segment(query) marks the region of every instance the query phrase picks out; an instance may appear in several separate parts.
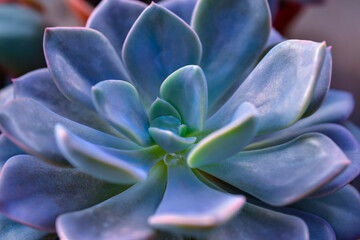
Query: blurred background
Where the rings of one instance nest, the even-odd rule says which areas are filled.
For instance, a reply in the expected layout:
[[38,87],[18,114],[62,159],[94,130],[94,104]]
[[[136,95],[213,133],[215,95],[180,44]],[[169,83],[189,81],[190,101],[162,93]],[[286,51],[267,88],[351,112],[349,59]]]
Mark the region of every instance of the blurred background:
[[[360,59],[360,0],[268,0],[272,11],[274,27],[287,38],[296,39],[307,39],[317,41],[325,41],[332,46],[333,62],[333,74],[332,87],[352,92],[356,100],[355,110],[351,120],[360,125]],[[21,75],[33,69],[45,66],[42,50],[42,38],[45,27],[50,26],[83,26],[92,10],[100,1],[96,0],[0,0],[0,86],[4,86],[9,83],[11,78]],[[150,3],[150,0],[143,0],[143,2]]]

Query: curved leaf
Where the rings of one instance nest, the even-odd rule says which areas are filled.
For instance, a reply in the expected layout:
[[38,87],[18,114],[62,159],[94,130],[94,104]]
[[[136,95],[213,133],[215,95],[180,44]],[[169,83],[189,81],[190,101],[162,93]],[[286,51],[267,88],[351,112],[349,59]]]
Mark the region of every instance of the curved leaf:
[[220,129],[207,136],[203,139],[192,149],[187,158],[188,165],[193,168],[212,163],[217,161],[221,161],[239,152],[250,142],[257,132],[257,112],[253,105],[246,102],[240,105],[235,114],[236,115],[232,121]]
[[6,136],[17,145],[26,151],[34,155],[54,163],[64,164],[68,164],[59,150],[55,142],[54,129],[56,124],[61,124],[76,134],[92,143],[109,147],[123,149],[136,149],[140,146],[126,140],[112,136],[69,120],[62,117],[49,110],[34,100],[25,98],[20,98],[10,102],[2,108],[0,110],[0,125],[1,129]]
[[335,232],[337,239],[349,240],[356,239],[360,237],[360,195],[354,187],[348,185],[340,190],[330,195],[321,198],[311,199],[305,199],[298,202],[292,206],[296,208],[308,212],[312,213],[321,217],[327,221],[332,227]]
[[270,239],[287,240],[292,239],[301,240],[305,240],[309,239],[309,233],[306,224],[299,218],[263,208],[252,204],[246,203],[241,212],[232,220],[227,224],[220,228],[210,235],[209,240],[237,240],[246,239],[257,240]]
[[116,149],[103,148],[88,142],[74,134],[60,125],[57,125],[55,129],[56,138],[59,149],[70,163],[78,169],[95,177],[104,180],[115,183],[124,184],[132,184],[145,179],[148,172],[153,165],[160,160],[166,154],[156,146],[145,149],[133,150],[127,151],[123,151]]
[[210,128],[215,129],[225,124],[229,121],[233,113],[240,104],[247,101],[255,105],[259,113],[259,133],[263,133],[281,129],[289,126],[296,122],[304,113],[308,105],[322,65],[325,53],[325,43],[316,43],[309,41],[289,40],[276,45],[261,61],[249,76],[228,101],[210,118],[206,124]]
[[225,181],[271,205],[279,206],[289,204],[309,194],[336,176],[348,166],[350,162],[339,148],[326,136],[316,133],[312,133],[303,135],[290,142],[276,146],[259,150],[249,151],[244,151],[220,162],[200,167],[200,169],[208,173]]
[[154,236],[154,231],[147,225],[147,217],[151,215],[156,209],[162,197],[166,183],[166,166],[162,163],[158,163],[150,173],[148,179],[135,185],[126,191],[106,201],[88,209],[72,213],[65,214],[60,216],[57,221],[57,228],[60,238],[67,239],[107,240],[110,239],[125,239],[130,240],[145,239],[149,239]]
[[197,66],[189,65],[191,66],[186,66],[176,71],[166,78],[162,84],[160,89],[161,97],[177,109],[182,118],[182,122],[187,125],[189,132],[192,132],[202,130],[206,118],[208,105],[207,86],[206,80],[203,72],[201,68]]
[[115,49],[118,55],[121,57],[123,44],[128,33],[131,27],[135,21],[147,5],[139,1],[121,0],[106,0],[99,3],[99,4],[94,10],[87,21],[86,26],[87,27],[100,31],[110,42]]
[[56,113],[71,120],[108,133],[116,134],[117,132],[113,129],[100,117],[98,113],[82,106],[67,99],[58,89],[48,69],[43,69],[35,70],[14,80],[14,92],[15,98],[32,98]]
[[14,99],[14,84],[11,84],[1,89],[0,90],[0,106],[2,106],[4,105],[11,100]]
[[38,159],[28,155],[18,155],[8,160],[3,169],[0,178],[0,211],[5,215],[10,218],[36,228],[46,231],[55,232],[55,219],[60,214],[86,208],[105,200],[122,191],[127,188],[124,186],[111,184],[95,179],[88,175],[71,168],[61,168],[50,165]]
[[225,95],[228,90],[236,84],[240,84],[244,80],[250,69],[256,61],[265,46],[270,30],[270,16],[266,1],[262,0],[248,0],[240,1],[224,0],[220,1],[216,0],[202,0],[197,3],[192,20],[192,26],[198,35],[203,46],[203,57],[200,65],[204,70],[208,82],[209,96],[209,109],[211,109],[219,99]]
[[194,8],[196,4],[197,0],[165,0],[158,3],[169,10],[174,13],[182,19],[188,24],[190,24],[190,23]]
[[341,122],[345,120],[349,117],[352,112],[354,108],[354,99],[352,94],[344,91],[331,89],[328,94],[324,102],[320,108],[316,112],[310,116],[300,120],[295,124],[291,127],[300,129],[309,126],[321,123],[337,123]]
[[179,135],[174,133],[169,130],[166,130],[155,127],[150,127],[149,129],[149,133],[156,143],[163,149],[167,152],[170,153],[176,153],[184,150],[190,146],[196,141],[196,137],[187,137],[189,138],[179,136]]
[[91,99],[91,86],[101,81],[109,79],[127,80],[129,79],[121,61],[115,50],[110,43],[100,32],[86,28],[73,28],[58,27],[54,28],[47,28],[45,32],[44,41],[44,49],[47,65],[54,78],[55,81],[60,90],[66,97],[75,102],[80,103],[92,109],[94,108]]
[[152,104],[150,107],[149,114],[148,112],[149,118],[150,122],[151,121],[159,117],[166,116],[172,116],[180,120],[181,122],[181,117],[177,110],[170,104],[164,100],[160,98],[157,98]]
[[303,116],[301,117],[305,117],[308,116],[312,114],[318,110],[324,101],[327,95],[328,91],[330,87],[332,68],[332,58],[330,48],[326,48],[325,54],[322,66],[315,86],[311,97],[311,100]]
[[154,101],[158,95],[160,86],[166,77],[181,67],[192,64],[198,64],[201,57],[201,44],[197,36],[188,25],[175,15],[169,11],[158,5],[153,3],[142,13],[131,29],[125,41],[123,49],[123,59],[134,81],[135,85],[147,103],[148,104]]
[[133,141],[143,146],[149,146],[152,142],[147,131],[149,127],[148,117],[142,103],[138,93],[132,85],[124,81],[116,80],[108,80],[97,84],[92,89],[92,97],[94,105],[97,110],[110,124],[124,135]]
[[246,200],[243,196],[227,194],[212,189],[200,182],[182,160],[178,159],[176,163],[168,163],[168,181],[166,190],[163,198],[159,206],[154,215],[150,216],[148,222],[152,227],[163,230],[188,235],[205,235],[207,231],[216,227],[222,225],[232,218],[241,208]]
[[1,169],[7,160],[11,157],[15,155],[21,154],[25,153],[23,151],[3,134],[0,134],[0,172],[1,170]]
[[290,141],[299,136],[306,133],[317,132],[323,134],[332,139],[337,146],[344,152],[346,156],[351,162],[349,166],[335,178],[327,183],[323,186],[315,191],[312,195],[317,197],[327,195],[341,188],[352,181],[360,172],[360,150],[357,141],[351,134],[351,133],[341,126],[336,124],[321,124],[299,129],[295,129],[291,127],[286,129],[265,135],[259,136],[257,140],[251,144],[246,149],[248,150],[274,146],[280,144]]

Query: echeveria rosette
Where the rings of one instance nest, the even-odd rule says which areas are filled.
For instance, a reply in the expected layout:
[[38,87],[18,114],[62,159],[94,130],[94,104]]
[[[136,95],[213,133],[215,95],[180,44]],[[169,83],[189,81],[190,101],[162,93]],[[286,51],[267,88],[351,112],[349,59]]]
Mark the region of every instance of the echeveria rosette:
[[[129,239],[166,238],[169,234],[214,239],[333,239],[351,239],[359,236],[360,194],[347,184],[359,173],[359,151],[357,142],[347,130],[336,123],[345,120],[352,111],[352,99],[347,93],[331,90],[327,96],[330,81],[331,53],[324,43],[295,40],[284,41],[273,48],[256,64],[266,46],[270,28],[270,20],[267,3],[263,0],[222,1],[200,0],[195,7],[190,26],[178,16],[189,16],[195,1],[170,0],[148,6],[135,1],[119,0],[106,0],[99,5],[90,18],[86,28],[50,28],[45,32],[44,47],[48,68],[34,71],[16,80],[13,85],[15,98],[0,109],[0,123],[4,136],[30,155],[17,155],[7,161],[1,173],[0,184],[0,211],[9,218],[38,229],[51,232],[56,231],[63,239]],[[177,16],[161,6],[173,9]],[[311,209],[313,203],[320,207]]]

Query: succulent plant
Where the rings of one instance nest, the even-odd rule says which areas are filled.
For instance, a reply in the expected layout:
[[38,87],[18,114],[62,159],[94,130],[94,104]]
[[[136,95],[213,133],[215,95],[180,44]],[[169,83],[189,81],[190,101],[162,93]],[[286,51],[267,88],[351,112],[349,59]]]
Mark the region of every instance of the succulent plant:
[[[137,1],[119,0],[105,0],[95,9],[84,28],[48,28],[45,33],[44,48],[48,68],[36,70],[19,78],[1,94],[0,127],[1,162],[5,163],[0,175],[0,212],[9,218],[4,220],[5,229],[15,221],[46,232],[56,232],[63,239],[176,239],[180,238],[233,239],[336,239],[354,239],[360,236],[360,194],[349,184],[359,173],[359,146],[353,135],[338,123],[344,121],[352,111],[353,99],[349,93],[329,89],[331,74],[331,53],[324,43],[296,40],[280,42],[261,58],[263,50],[267,48],[270,31],[270,14],[266,0],[200,0],[169,0],[147,6]],[[11,234],[19,239],[24,236],[14,230]]]

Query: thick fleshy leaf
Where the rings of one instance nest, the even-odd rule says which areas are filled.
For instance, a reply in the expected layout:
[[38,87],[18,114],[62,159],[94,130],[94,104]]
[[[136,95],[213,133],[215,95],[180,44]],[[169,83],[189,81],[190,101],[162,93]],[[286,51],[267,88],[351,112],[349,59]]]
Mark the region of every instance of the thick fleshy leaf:
[[25,152],[22,150],[17,146],[3,134],[0,134],[0,171],[2,167],[9,158],[15,155],[21,154]]
[[325,54],[323,62],[317,81],[311,97],[311,101],[309,103],[305,112],[302,117],[304,117],[308,116],[312,114],[318,110],[322,104],[324,102],[330,87],[332,68],[332,60],[331,51],[329,47],[325,50]]
[[42,39],[45,25],[41,15],[37,12],[29,8],[21,6],[18,4],[4,4],[9,1],[2,1],[0,11],[0,66],[13,74],[20,75],[37,68],[45,66],[45,61],[42,50]]
[[188,165],[193,168],[219,161],[221,161],[239,152],[250,142],[257,132],[257,111],[252,104],[245,102],[238,108],[232,121],[220,129],[207,136],[198,143],[192,150],[188,156],[187,161]]
[[228,101],[207,122],[207,126],[214,129],[218,128],[229,121],[237,107],[242,103],[247,101],[255,105],[259,113],[259,132],[263,133],[281,129],[289,126],[296,122],[303,114],[310,101],[311,96],[316,84],[324,58],[326,48],[324,43],[317,43],[309,41],[289,40],[276,45],[261,61],[249,76]]
[[204,127],[204,125],[207,113],[208,101],[206,80],[202,70],[199,66],[189,65],[191,66],[186,66],[172,73],[162,84],[160,89],[161,97],[177,109],[181,116],[183,123],[187,125],[189,131],[192,132],[200,130]]
[[299,218],[263,208],[252,204],[246,203],[241,212],[232,220],[227,224],[220,228],[210,235],[209,240],[241,240],[246,239],[257,240],[270,239],[287,240],[292,239],[301,240],[305,240],[309,239],[309,234],[308,229],[304,221]]
[[276,45],[286,40],[275,28],[271,28],[270,34],[265,47],[265,51],[267,54],[268,50],[269,50]]
[[310,240],[336,240],[336,237],[334,232],[330,225],[323,219],[315,215],[295,209],[285,207],[287,208],[277,208],[271,209],[282,213],[283,213],[299,217],[300,218],[305,222],[309,230],[310,236]]
[[205,185],[197,179],[190,169],[181,158],[176,161],[167,163],[168,167],[168,181],[166,190],[163,198],[155,214],[150,217],[148,221],[152,227],[163,230],[186,235],[205,235],[207,231],[216,227],[222,225],[232,218],[241,208],[246,200],[243,196],[227,194],[210,188]]
[[220,162],[200,167],[200,169],[229,183],[271,205],[279,206],[289,204],[309,194],[336,176],[348,166],[350,162],[336,144],[331,141],[328,137],[317,133],[309,133],[301,136],[285,144],[263,149],[251,151],[244,151]]
[[351,164],[342,172],[336,177],[314,192],[311,196],[322,196],[327,195],[341,188],[352,181],[359,173],[360,169],[360,153],[358,144],[356,140],[348,130],[341,126],[336,124],[321,124],[299,129],[290,128],[265,135],[259,136],[257,140],[246,148],[246,150],[263,148],[265,147],[269,147],[288,142],[301,135],[306,133],[317,132],[325,135],[332,139],[337,146],[343,151],[349,160],[351,160]]
[[122,151],[123,150],[105,148],[88,142],[74,134],[70,131],[58,124],[55,129],[57,143],[60,150],[69,162],[74,166],[82,171],[100,179],[115,183],[124,184],[132,184],[145,179],[150,168],[166,154],[157,146],[155,146],[145,149]]
[[140,14],[145,8],[147,5],[139,1],[121,0],[105,0],[100,3],[94,10],[88,20],[86,26],[90,28],[95,29],[101,32],[111,43],[120,57],[121,57],[123,44],[128,33],[131,27]]
[[309,199],[305,199],[298,202],[292,206],[304,211],[312,213],[319,216],[327,221],[332,227],[335,232],[337,239],[345,240],[349,240],[358,239],[360,236],[360,193],[353,187],[349,185],[336,192],[323,198]]
[[181,117],[177,110],[170,104],[164,100],[160,98],[157,98],[152,104],[150,107],[149,114],[148,112],[149,118],[150,122],[151,121],[159,117],[166,116],[172,116],[180,120],[181,122]]
[[110,184],[96,179],[73,168],[61,168],[50,165],[38,159],[28,155],[18,155],[8,160],[3,169],[0,176],[0,211],[9,218],[39,229],[50,232],[55,231],[55,219],[60,214],[86,208],[105,200],[126,189],[125,186]]
[[159,163],[151,171],[147,180],[137,184],[126,191],[106,201],[88,209],[72,213],[65,214],[60,216],[57,221],[57,228],[60,238],[67,239],[107,240],[123,239],[125,240],[150,239],[154,234],[154,232],[147,223],[147,219],[156,209],[162,197],[166,183],[166,168],[164,163]]
[[115,50],[107,39],[98,31],[86,28],[72,28],[58,27],[56,28],[47,28],[45,32],[44,41],[44,50],[48,67],[53,76],[56,83],[62,93],[71,100],[75,102],[80,103],[92,109],[93,105],[91,99],[91,87],[97,83],[104,80],[110,79],[129,80],[129,79],[121,61]]
[[190,24],[191,19],[194,8],[196,4],[197,0],[165,0],[158,3],[169,10],[174,13],[182,19],[187,23]]
[[351,93],[346,92],[344,91],[331,89],[329,92],[324,102],[320,108],[316,112],[310,116],[300,120],[295,124],[291,127],[300,129],[304,127],[321,123],[337,123],[341,122],[345,120],[349,117],[352,112],[354,108],[354,99]]
[[149,146],[152,142],[147,130],[149,127],[148,117],[144,108],[137,90],[130,84],[124,81],[116,80],[108,80],[97,84],[92,89],[93,102],[96,109],[110,124],[124,135],[135,142],[143,146]]
[[176,134],[169,130],[166,130],[155,127],[149,127],[149,132],[151,136],[158,145],[167,152],[170,153],[176,153],[184,150],[189,147],[196,141],[196,137],[182,137],[177,134]]
[[92,143],[120,149],[136,149],[140,147],[126,140],[112,136],[69,120],[62,117],[49,110],[34,100],[25,98],[21,98],[10,102],[0,110],[0,125],[1,129],[5,135],[20,147],[31,154],[52,162],[63,164],[68,164],[59,150],[55,142],[54,129],[56,124],[61,124],[76,134]]
[[225,95],[228,90],[236,84],[240,84],[244,80],[250,69],[260,55],[267,41],[270,30],[270,16],[266,1],[262,0],[252,0],[238,1],[224,0],[220,1],[216,0],[201,0],[196,6],[192,20],[192,25],[199,37],[203,46],[203,57],[200,65],[204,70],[208,82],[209,96],[209,108],[211,109],[218,100]]
[[148,105],[155,100],[159,93],[159,89],[162,82],[172,73],[176,70],[186,65],[195,64],[199,63],[201,56],[201,44],[197,36],[188,25],[175,15],[169,11],[158,5],[153,3],[142,13],[131,29],[124,44],[123,51],[123,59],[134,81],[135,85],[147,103]]
[[56,240],[57,236],[53,234],[50,234],[47,232],[40,231],[21,224],[13,221],[9,219],[2,215],[0,215],[0,239],[9,240],[17,240],[21,239],[32,240]]
[[360,141],[360,129],[357,125],[350,121],[347,121],[343,123],[344,127],[346,127],[353,135],[357,140],[359,143]]
[[116,132],[101,118],[97,112],[91,110],[69,100],[59,91],[48,69],[43,69],[35,70],[14,80],[14,92],[15,98],[32,98],[56,113],[71,120],[88,126],[105,132],[116,134]]

